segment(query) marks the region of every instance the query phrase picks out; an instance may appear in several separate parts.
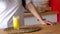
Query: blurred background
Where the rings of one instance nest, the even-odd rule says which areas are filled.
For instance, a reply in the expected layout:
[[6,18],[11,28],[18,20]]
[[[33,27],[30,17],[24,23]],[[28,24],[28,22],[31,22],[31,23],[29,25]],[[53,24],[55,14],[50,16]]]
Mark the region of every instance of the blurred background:
[[[32,0],[33,4],[34,4],[39,13],[42,14],[42,16],[44,20],[46,20],[51,22],[60,22],[60,4],[59,4],[60,2],[59,2],[60,0]],[[27,1],[26,0],[22,0],[23,5],[25,9],[24,10],[26,11],[24,11],[25,17],[29,17],[29,18],[26,18],[24,19],[26,24],[27,23],[27,24],[38,24],[39,22],[38,19],[36,19],[35,17],[32,16],[32,14],[29,12],[29,10],[26,10],[26,3]],[[29,14],[27,15],[27,14]],[[30,15],[28,16],[28,15]],[[35,21],[37,21],[35,22]],[[32,22],[34,22],[32,23]]]

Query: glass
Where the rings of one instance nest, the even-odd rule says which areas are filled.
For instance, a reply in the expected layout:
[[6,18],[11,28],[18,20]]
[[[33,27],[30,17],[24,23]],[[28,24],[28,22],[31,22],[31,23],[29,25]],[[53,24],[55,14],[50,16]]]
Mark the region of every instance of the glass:
[[14,16],[13,19],[13,28],[15,29],[19,29],[20,27],[20,20],[19,16]]

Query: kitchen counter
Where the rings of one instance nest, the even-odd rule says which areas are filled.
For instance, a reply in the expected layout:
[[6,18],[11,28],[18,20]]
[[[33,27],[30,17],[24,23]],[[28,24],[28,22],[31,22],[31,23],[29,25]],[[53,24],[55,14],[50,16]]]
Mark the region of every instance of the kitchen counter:
[[60,34],[60,23],[55,24],[57,25],[50,26],[46,26],[38,24],[36,25],[42,27],[42,29],[41,30],[36,32],[28,33],[26,34]]
[[[42,29],[38,31],[30,33],[23,33],[26,34],[60,34],[60,22],[55,25],[51,26],[49,25],[47,26],[39,24],[36,24],[36,26],[42,27]],[[0,34],[7,34],[7,32],[4,32],[4,29],[0,29]],[[20,32],[20,34],[21,34],[21,33]]]

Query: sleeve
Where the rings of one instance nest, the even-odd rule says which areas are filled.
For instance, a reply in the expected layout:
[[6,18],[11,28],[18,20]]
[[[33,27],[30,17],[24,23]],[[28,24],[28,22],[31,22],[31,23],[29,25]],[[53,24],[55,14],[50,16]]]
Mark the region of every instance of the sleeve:
[[26,4],[27,4],[33,0],[26,0]]

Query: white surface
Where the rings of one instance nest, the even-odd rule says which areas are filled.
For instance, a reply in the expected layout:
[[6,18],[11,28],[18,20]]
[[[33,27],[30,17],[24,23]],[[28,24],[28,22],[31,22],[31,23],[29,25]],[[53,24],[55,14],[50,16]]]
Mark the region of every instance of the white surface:
[[[24,18],[25,25],[31,25],[36,24],[40,24],[40,22],[36,20],[38,19],[35,17],[30,17],[28,18]],[[57,22],[57,14],[53,14],[55,15],[48,15],[42,16],[44,20],[45,19],[48,21],[53,22]]]
[[0,0],[0,28],[7,28],[7,27],[12,25],[9,23],[12,23],[12,21],[13,16],[19,16],[21,20],[22,25],[23,23],[23,19],[24,21],[23,16],[23,11],[22,4],[21,0]]

